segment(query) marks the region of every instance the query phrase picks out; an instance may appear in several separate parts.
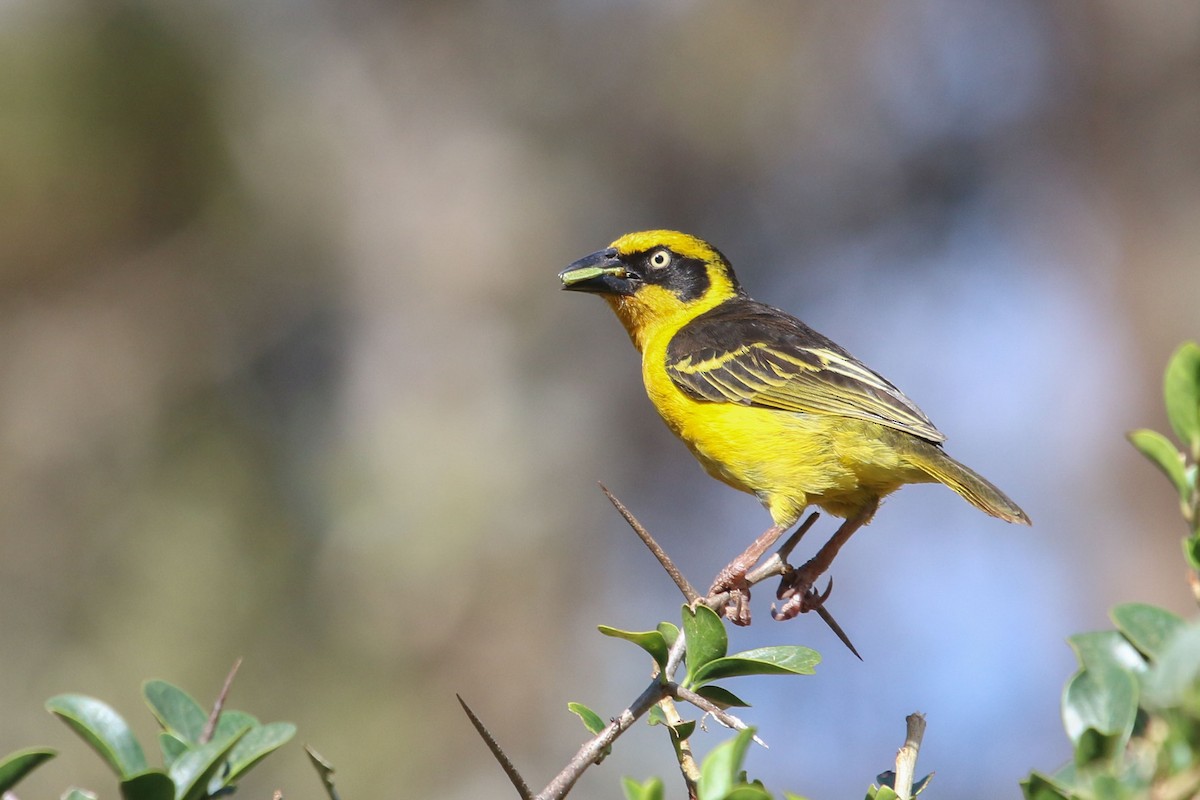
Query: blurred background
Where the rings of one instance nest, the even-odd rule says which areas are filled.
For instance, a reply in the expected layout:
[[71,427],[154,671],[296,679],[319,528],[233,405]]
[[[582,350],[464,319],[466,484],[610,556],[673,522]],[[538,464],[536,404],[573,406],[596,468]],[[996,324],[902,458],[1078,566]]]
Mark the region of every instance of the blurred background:
[[[1122,438],[1134,426],[1165,428],[1160,373],[1177,343],[1200,335],[1200,6],[1192,2],[688,2],[500,2],[9,0],[0,4],[0,672],[0,751],[47,743],[64,753],[22,785],[22,797],[56,796],[70,782],[113,794],[113,776],[41,704],[55,692],[80,691],[111,701],[147,740],[156,729],[139,696],[143,678],[167,678],[209,704],[234,658],[246,657],[230,706],[289,721],[336,766],[342,797],[508,797],[512,790],[458,709],[455,691],[473,705],[532,783],[541,787],[585,738],[568,700],[614,715],[643,688],[649,664],[631,646],[595,634],[596,623],[643,630],[678,614],[679,595],[596,488],[604,480],[701,585],[770,522],[755,500],[710,480],[662,426],[641,390],[637,355],[602,302],[558,291],[557,270],[630,230],[669,226],[702,235],[724,250],[752,294],[799,316],[899,384],[949,436],[948,450],[1007,490],[1034,518],[1032,530],[1002,525],[937,485],[902,490],[840,556],[830,606],[866,658],[858,663],[812,615],[783,625],[769,619],[769,588],[755,595],[753,628],[733,632],[733,648],[803,642],[824,653],[816,676],[735,685],[771,750],[751,752],[748,768],[771,786],[821,798],[859,797],[903,741],[905,713],[929,715],[920,771],[936,770],[936,797],[1011,798],[1030,767],[1053,771],[1070,756],[1057,705],[1074,663],[1065,636],[1106,626],[1111,605],[1136,599],[1190,612],[1171,488]],[[572,796],[619,797],[619,776],[662,775],[680,796],[665,734],[639,725]],[[320,797],[323,791],[296,743],[251,774],[244,796]],[[720,728],[696,739],[702,751],[725,738]],[[833,530],[823,519],[807,547]]]

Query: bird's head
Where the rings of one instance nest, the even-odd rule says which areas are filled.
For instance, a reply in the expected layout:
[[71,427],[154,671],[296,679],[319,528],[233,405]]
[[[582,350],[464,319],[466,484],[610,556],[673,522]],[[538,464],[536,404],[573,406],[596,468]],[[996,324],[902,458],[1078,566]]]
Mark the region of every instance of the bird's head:
[[666,326],[674,330],[690,319],[743,292],[727,260],[715,247],[696,237],[675,231],[653,230],[626,234],[607,247],[578,260],[559,273],[564,289],[600,294],[615,311],[640,351],[654,333]]

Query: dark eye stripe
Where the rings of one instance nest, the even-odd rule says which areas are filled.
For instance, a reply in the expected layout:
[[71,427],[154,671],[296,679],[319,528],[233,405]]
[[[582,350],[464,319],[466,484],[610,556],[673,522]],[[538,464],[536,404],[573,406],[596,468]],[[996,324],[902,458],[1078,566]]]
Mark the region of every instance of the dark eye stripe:
[[[677,254],[672,253],[670,263],[666,268],[648,269],[645,276],[646,283],[660,286],[671,291],[683,302],[690,302],[703,296],[710,286],[706,262],[699,259],[681,257]],[[655,253],[660,252],[655,250],[647,258],[647,264],[651,262]]]

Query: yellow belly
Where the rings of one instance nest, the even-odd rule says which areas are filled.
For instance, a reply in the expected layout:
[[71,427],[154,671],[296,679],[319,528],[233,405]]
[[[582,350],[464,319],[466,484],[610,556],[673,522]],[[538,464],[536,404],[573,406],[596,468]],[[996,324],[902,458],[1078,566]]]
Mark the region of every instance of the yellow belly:
[[823,414],[796,413],[733,404],[695,401],[678,390],[664,369],[665,346],[657,360],[648,347],[643,365],[643,376],[649,397],[670,429],[682,439],[710,475],[738,489],[756,495],[778,524],[791,525],[811,503],[836,516],[849,516],[907,483],[930,481],[928,475],[905,460],[904,433],[871,422]]

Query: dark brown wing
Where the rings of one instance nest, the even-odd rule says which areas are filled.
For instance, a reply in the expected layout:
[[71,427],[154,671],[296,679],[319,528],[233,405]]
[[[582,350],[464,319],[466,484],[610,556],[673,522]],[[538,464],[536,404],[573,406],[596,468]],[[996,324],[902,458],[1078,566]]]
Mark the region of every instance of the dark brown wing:
[[923,412],[895,386],[874,372],[837,345],[790,315],[763,304],[737,297],[697,317],[678,332],[668,345],[666,369],[673,382],[691,397],[713,402],[727,402],[795,412],[830,414],[872,421],[938,443],[945,439]]

